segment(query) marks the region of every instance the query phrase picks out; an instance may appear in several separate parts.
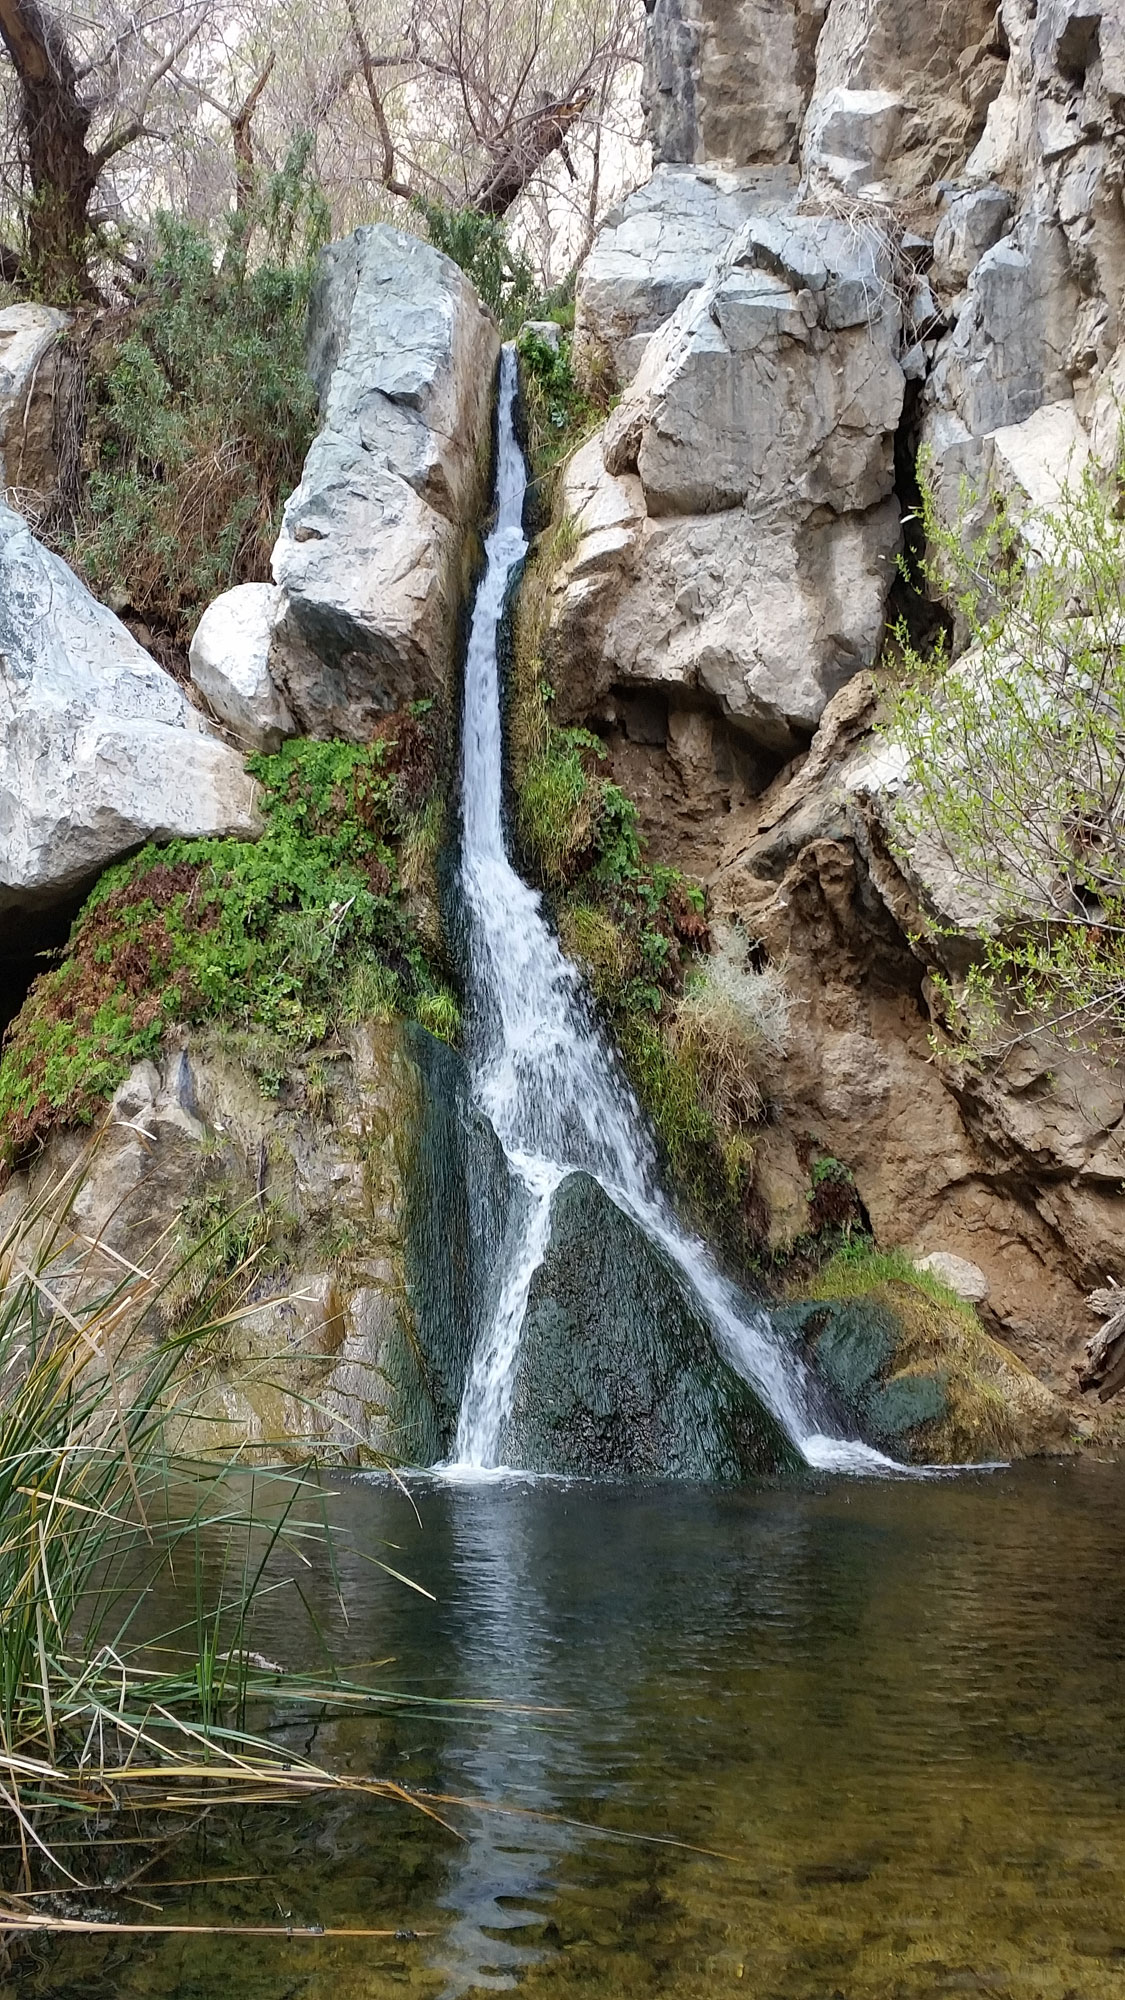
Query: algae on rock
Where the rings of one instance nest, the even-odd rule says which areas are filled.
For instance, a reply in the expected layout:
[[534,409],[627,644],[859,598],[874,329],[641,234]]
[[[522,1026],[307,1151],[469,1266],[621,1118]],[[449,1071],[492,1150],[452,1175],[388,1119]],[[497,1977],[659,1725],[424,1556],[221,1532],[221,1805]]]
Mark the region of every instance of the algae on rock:
[[805,1342],[821,1376],[872,1442],[913,1463],[968,1464],[1054,1453],[1070,1449],[1071,1425],[1065,1408],[1012,1351],[986,1332],[972,1306],[925,1273],[911,1274],[904,1259],[872,1257],[852,1260],[846,1255],[835,1258],[813,1288],[818,1296],[798,1300],[774,1312],[779,1330]]
[[533,1279],[514,1383],[508,1435],[502,1451],[530,1471],[727,1481],[796,1469],[800,1456],[755,1393],[719,1353],[709,1324],[667,1257],[588,1175],[570,1175],[556,1194],[548,1250]]

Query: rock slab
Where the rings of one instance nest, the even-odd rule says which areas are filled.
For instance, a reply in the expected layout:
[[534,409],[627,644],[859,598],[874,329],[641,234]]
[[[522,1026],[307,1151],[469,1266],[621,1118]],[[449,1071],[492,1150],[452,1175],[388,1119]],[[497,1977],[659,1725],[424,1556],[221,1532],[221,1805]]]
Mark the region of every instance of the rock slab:
[[311,368],[321,396],[322,427],[310,450],[300,484],[287,504],[272,570],[283,593],[271,655],[272,673],[289,710],[304,733],[366,740],[379,717],[421,698],[448,696],[452,688],[456,629],[473,533],[483,509],[499,334],[463,272],[448,258],[417,238],[383,224],[362,228],[326,252],[311,309]]
[[137,643],[116,616],[94,599],[63,561],[36,542],[22,517],[0,505],[0,910],[50,908],[89,887],[103,868],[149,840],[256,834],[255,785],[235,751],[216,738],[173,680]]
[[753,1391],[718,1353],[712,1333],[664,1254],[617,1208],[589,1176],[575,1173],[556,1193],[548,1250],[532,1284],[519,1354],[505,1456],[528,1470],[568,1474],[729,1481],[795,1468],[800,1457]]

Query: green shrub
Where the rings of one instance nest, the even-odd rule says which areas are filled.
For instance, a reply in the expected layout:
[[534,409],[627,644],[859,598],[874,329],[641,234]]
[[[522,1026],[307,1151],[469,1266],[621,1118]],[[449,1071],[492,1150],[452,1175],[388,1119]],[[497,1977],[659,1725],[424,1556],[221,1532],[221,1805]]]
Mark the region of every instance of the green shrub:
[[551,473],[605,417],[608,401],[580,386],[572,364],[572,338],[561,332],[557,348],[530,329],[521,335],[518,345],[521,367],[521,382],[528,433],[528,453],[534,477],[541,480]]
[[924,658],[899,628],[905,678],[890,724],[892,746],[905,760],[907,781],[896,806],[902,846],[937,848],[956,874],[962,902],[980,912],[963,926],[975,936],[976,960],[962,986],[944,985],[948,1013],[966,1055],[996,1054],[1023,1038],[1048,1033],[1119,1056],[1125,1039],[1125,824],[1120,810],[1125,772],[1125,524],[1121,512],[1125,456],[1109,478],[1089,466],[1069,479],[1053,509],[1030,509],[1016,520],[999,495],[990,498],[982,531],[968,532],[973,503],[963,494],[961,519],[943,521],[922,465],[924,523],[931,551],[922,572],[954,604],[971,652],[952,663],[942,644]]
[[506,337],[512,336],[535,309],[537,291],[535,276],[530,263],[510,244],[503,222],[470,209],[454,209],[418,198],[414,204],[424,220],[431,242],[462,268],[471,279],[481,300],[493,311]]
[[82,482],[73,519],[60,532],[60,547],[96,594],[143,617],[159,637],[183,648],[208,601],[235,583],[266,578],[284,499],[297,483],[316,422],[316,401],[304,360],[306,312],[316,250],[326,234],[326,214],[298,155],[270,181],[252,215],[231,217],[221,255],[202,229],[164,214],[157,218],[155,251],[133,305],[110,318],[89,353]]
[[425,808],[432,748],[417,717],[392,718],[373,745],[295,741],[251,764],[261,782],[264,831],[259,841],[199,840],[149,848],[105,873],[78,915],[64,962],[37,980],[10,1032],[0,1064],[0,1122],[5,1157],[21,1153],[58,1123],[89,1120],[135,1062],[155,1052],[171,1024],[219,1020],[261,1038],[269,1058],[259,1073],[281,1085],[287,1054],[318,1044],[343,1020],[381,1012],[415,1014],[433,1033],[456,1036],[458,1007],[410,922],[396,852]]

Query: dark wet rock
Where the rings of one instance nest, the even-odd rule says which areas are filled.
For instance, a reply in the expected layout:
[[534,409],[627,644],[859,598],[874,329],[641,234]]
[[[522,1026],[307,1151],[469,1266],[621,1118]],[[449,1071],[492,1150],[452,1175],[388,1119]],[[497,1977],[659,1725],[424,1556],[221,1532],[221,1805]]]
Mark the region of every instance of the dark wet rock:
[[906,1282],[886,1281],[853,1298],[797,1302],[774,1311],[775,1323],[783,1333],[805,1343],[821,1378],[867,1439],[893,1455],[913,1463],[975,1463],[1065,1450],[1069,1426],[1064,1407],[1009,1349],[989,1335],[970,1308],[951,1297],[947,1304]]
[[670,1261],[588,1176],[576,1173],[556,1194],[548,1251],[531,1287],[504,1456],[534,1472],[733,1481],[796,1467],[800,1458],[755,1393],[718,1354],[707,1322],[686,1295]]
[[[404,1031],[422,1085],[414,1161],[408,1184],[405,1233],[406,1288],[412,1310],[413,1339],[408,1343],[426,1399],[419,1403],[419,1437],[408,1457],[418,1464],[432,1463],[446,1455],[453,1439],[475,1335],[478,1302],[485,1298],[511,1206],[512,1178],[495,1132],[471,1102],[465,1062],[454,1050],[412,1025]],[[403,1356],[403,1380],[408,1373],[407,1356]]]

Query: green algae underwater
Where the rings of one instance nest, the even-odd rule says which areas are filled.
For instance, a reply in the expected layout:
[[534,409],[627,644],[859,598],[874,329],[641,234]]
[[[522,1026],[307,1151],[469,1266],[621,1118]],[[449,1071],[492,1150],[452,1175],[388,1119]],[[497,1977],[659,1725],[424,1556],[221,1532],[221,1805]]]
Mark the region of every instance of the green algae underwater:
[[[417,1792],[474,1802],[441,1808],[454,1832],[417,1812],[354,1799],[210,1814],[194,1841],[158,1858],[122,1901],[80,1912],[157,1923],[390,1928],[392,1938],[194,1935],[39,1938],[3,1993],[34,2000],[388,2000],[407,1991],[434,2000],[514,1988],[528,1998],[755,1995],[764,2000],[902,2000],[955,1994],[1109,2000],[1125,1981],[1125,1602],[1119,1580],[1125,1468],[1087,1460],[951,1478],[728,1489],[507,1480],[461,1484],[336,1480],[338,1516],[351,1530],[340,1576],[348,1623],[328,1577],[311,1582],[325,1643],[345,1669],[380,1661],[382,1680],[453,1705],[329,1723],[296,1746],[346,1771],[378,1770]],[[280,1610],[275,1631],[265,1617],[256,1643],[289,1661],[293,1642]],[[363,1557],[366,1549],[420,1582],[430,1602]]]

